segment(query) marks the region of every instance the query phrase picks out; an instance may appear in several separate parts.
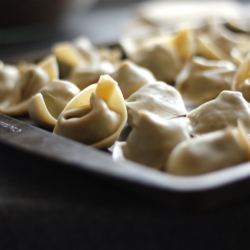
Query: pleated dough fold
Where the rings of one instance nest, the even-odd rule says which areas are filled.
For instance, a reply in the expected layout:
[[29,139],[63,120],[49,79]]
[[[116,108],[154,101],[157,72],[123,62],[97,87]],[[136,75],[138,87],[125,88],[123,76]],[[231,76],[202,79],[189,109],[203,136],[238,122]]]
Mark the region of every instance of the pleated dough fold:
[[99,83],[91,85],[83,90],[70,101],[59,117],[53,132],[60,135],[76,140],[96,148],[107,148],[113,145],[118,138],[123,127],[127,120],[127,114],[123,96],[117,82],[107,75],[100,76]]

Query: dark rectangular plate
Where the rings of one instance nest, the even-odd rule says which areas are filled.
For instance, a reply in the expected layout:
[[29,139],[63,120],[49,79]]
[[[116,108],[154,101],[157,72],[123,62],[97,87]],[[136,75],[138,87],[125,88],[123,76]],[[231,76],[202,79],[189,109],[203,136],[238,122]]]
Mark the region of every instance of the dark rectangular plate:
[[51,161],[51,165],[55,162],[63,165],[69,168],[80,170],[82,173],[87,172],[108,181],[113,185],[118,185],[153,201],[158,201],[164,206],[175,209],[188,210],[199,210],[208,209],[235,201],[250,194],[250,162],[231,167],[211,173],[193,177],[179,177],[170,175],[127,160],[119,162],[112,159],[111,155],[107,152],[91,148],[87,146],[51,133],[29,124],[2,114],[0,114],[0,146],[6,146],[10,151],[13,149],[23,151],[21,152],[28,155],[37,155],[45,158]]

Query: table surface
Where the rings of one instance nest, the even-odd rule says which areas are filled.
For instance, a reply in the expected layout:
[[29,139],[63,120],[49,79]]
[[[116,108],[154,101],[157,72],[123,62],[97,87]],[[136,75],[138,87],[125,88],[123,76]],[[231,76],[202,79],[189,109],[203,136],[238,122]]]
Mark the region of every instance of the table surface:
[[[189,213],[175,211],[165,208],[161,203],[142,197],[123,188],[93,175],[66,168],[58,164],[53,164],[45,159],[35,157],[27,158],[27,155],[0,144],[0,249],[132,249],[249,249],[250,245],[249,231],[250,227],[250,197],[246,197],[229,204],[205,211]],[[53,35],[47,38],[26,42],[0,45],[0,58],[2,59],[39,50],[45,49],[59,40],[69,40],[83,34],[87,36],[96,44],[111,44],[116,42],[122,31],[122,27],[130,17],[132,4],[108,5],[99,4],[85,16],[78,14],[66,16]]]

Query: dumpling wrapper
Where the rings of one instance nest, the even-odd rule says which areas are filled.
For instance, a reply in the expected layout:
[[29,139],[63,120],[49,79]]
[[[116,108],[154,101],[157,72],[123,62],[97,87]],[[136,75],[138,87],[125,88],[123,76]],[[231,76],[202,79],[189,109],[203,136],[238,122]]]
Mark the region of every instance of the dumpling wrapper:
[[208,60],[204,58],[199,57],[195,57],[191,60],[190,60],[184,68],[176,78],[176,87],[181,94],[184,101],[188,104],[194,105],[201,104],[207,101],[211,100],[215,98],[224,90],[232,90],[232,79],[234,74],[236,70],[236,66],[232,62],[223,60]]
[[168,83],[172,83],[177,75],[183,67],[183,63],[177,51],[173,48],[163,45],[159,44],[148,50],[143,53],[141,51],[141,55],[135,62],[139,65],[150,70],[153,73],[157,80],[162,81],[164,81]]
[[240,91],[243,95],[244,98],[249,102],[250,102],[250,82],[249,84],[250,78],[250,54],[249,52],[243,61],[238,67],[235,75],[234,75],[232,87],[234,91]]
[[56,58],[54,55],[48,55],[39,62],[38,65],[39,66],[44,70],[46,71],[49,77],[49,81],[51,82],[56,79],[59,79],[59,69]]
[[95,47],[87,37],[82,36],[77,38],[73,41],[73,44],[77,50],[81,55],[88,63],[88,65],[93,65],[93,66],[102,62],[108,62],[112,64],[113,65],[115,65],[120,62],[122,55],[120,49],[115,48],[101,47]]
[[248,16],[236,16],[234,17],[224,17],[226,22],[226,26],[230,29],[236,32],[248,33],[249,35],[250,31],[250,27],[249,23],[250,20]]
[[205,58],[212,60],[231,60],[230,53],[225,52],[225,51],[213,41],[209,35],[204,33],[205,34],[199,34],[197,37],[197,42],[199,50],[199,55]]
[[206,31],[197,34],[198,54],[203,57],[213,60],[229,60],[237,63],[237,59],[233,56],[231,52],[234,48],[238,47],[242,47],[249,46],[249,36],[237,33],[232,32],[225,27],[222,23],[215,22],[208,26],[210,28]]
[[[172,84],[174,81],[176,76],[180,71],[184,65],[186,61],[193,55],[194,51],[194,44],[193,31],[189,28],[182,28],[173,34],[163,35],[154,37],[146,38],[141,42],[136,44],[131,41],[128,44],[129,50],[135,51],[133,53],[129,52],[128,54],[129,58],[139,65],[150,70],[158,81],[163,81]],[[126,51],[127,41],[123,45]],[[134,49],[130,49],[131,46]]]
[[60,135],[82,142],[96,148],[107,148],[113,145],[119,136],[121,131],[127,120],[127,113],[124,99],[116,81],[107,75],[100,76],[99,83],[91,85],[83,90],[71,100],[62,112],[58,119],[58,120],[53,132]]
[[193,135],[199,135],[223,129],[229,126],[237,127],[237,120],[240,119],[244,125],[248,133],[250,133],[250,104],[247,102],[245,100],[240,92],[232,91],[222,91],[219,96],[215,99],[201,105],[197,108],[190,112],[187,117],[190,121],[190,133]]
[[60,72],[60,76],[61,78],[65,78],[71,71],[74,67],[77,67],[81,65],[87,65],[87,61],[83,58],[79,52],[72,43],[66,42],[61,42],[53,45],[52,50],[53,56],[54,54],[56,58],[59,66]]
[[54,80],[43,88],[37,94],[33,96],[29,108],[29,115],[32,120],[36,122],[40,126],[52,130],[54,127],[60,114],[70,100],[80,92],[80,90],[77,86],[70,82],[61,80]]
[[8,106],[2,107],[0,107],[0,112],[7,115],[14,116],[28,114],[30,104],[32,96],[39,92],[43,87],[49,83],[49,79],[48,75],[41,67],[33,65],[28,67],[25,72],[18,80],[12,93],[10,101]]
[[93,45],[89,38],[85,37],[86,36],[82,36],[77,38],[73,41],[73,44],[72,44],[84,59],[87,63],[89,65],[93,65],[99,62],[100,61],[100,57],[98,53],[98,49]]
[[98,51],[101,61],[107,61],[111,63],[115,66],[119,64],[121,62],[122,54],[121,50],[118,48],[114,48],[102,47],[98,49]]
[[152,73],[147,69],[139,66],[132,62],[133,61],[126,61],[122,62],[116,72],[111,75],[112,78],[116,81],[117,81],[120,88],[124,97],[124,99],[126,99],[140,88],[145,85],[149,83],[156,82],[156,79]]
[[68,78],[69,81],[74,83],[76,85],[82,90],[92,84],[97,83],[101,75],[110,74],[112,74],[115,70],[115,68],[111,63],[107,62],[102,62],[98,64],[91,66],[83,66],[75,67],[71,72]]
[[163,170],[169,155],[174,148],[181,142],[190,138],[188,131],[187,122],[185,118],[178,118],[174,119],[164,120],[158,116],[148,112],[140,111],[138,119],[132,130],[128,136],[126,142],[122,146],[123,154],[125,158],[150,167],[157,169]]
[[246,44],[244,44],[236,46],[230,51],[230,54],[235,64],[239,66],[243,62],[250,50],[250,44],[248,43]]
[[4,107],[9,106],[9,105],[11,98],[12,93],[15,87],[17,81],[20,76],[18,68],[17,68],[14,66],[10,65],[6,65],[0,61],[0,107]]
[[141,110],[145,110],[153,113],[163,118],[164,119],[168,119],[186,115],[187,113],[184,103],[180,94],[175,88],[163,82],[158,81],[158,82],[148,84],[142,87],[128,98],[126,101],[126,105],[128,112],[128,124],[133,127],[137,118],[138,120],[138,112]]
[[200,137],[194,138],[190,140],[182,142],[173,150],[168,159],[165,170],[169,173],[175,175],[188,176],[204,174],[210,172],[228,167],[242,163],[250,160],[250,147],[246,133],[242,125],[237,128],[233,128],[229,127],[223,130],[209,133]]

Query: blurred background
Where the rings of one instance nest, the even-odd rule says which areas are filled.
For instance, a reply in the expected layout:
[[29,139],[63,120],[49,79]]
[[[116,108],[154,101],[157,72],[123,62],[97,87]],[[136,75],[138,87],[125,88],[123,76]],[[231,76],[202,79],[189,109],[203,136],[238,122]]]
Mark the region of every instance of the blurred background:
[[[140,0],[128,0],[124,1],[120,0],[56,0],[52,1],[48,0],[0,0],[0,60],[20,55],[42,50],[50,47],[54,43],[60,41],[70,40],[82,35],[89,37],[92,42],[97,45],[108,45],[117,43],[119,38],[122,34],[124,27],[134,16],[134,7],[139,4],[147,1]],[[196,0],[196,2],[210,2],[203,0]],[[164,1],[166,2],[177,2],[179,1]],[[186,2],[189,0],[182,0]]]
[[128,20],[131,13],[132,5],[143,1],[137,0],[128,0],[124,1],[116,0],[56,0],[52,1],[48,0],[0,0],[0,60],[21,54],[25,54],[37,50],[41,50],[49,47],[55,42],[66,40],[70,40],[81,35],[87,36],[96,44],[108,44],[116,42],[120,34],[123,23]]

